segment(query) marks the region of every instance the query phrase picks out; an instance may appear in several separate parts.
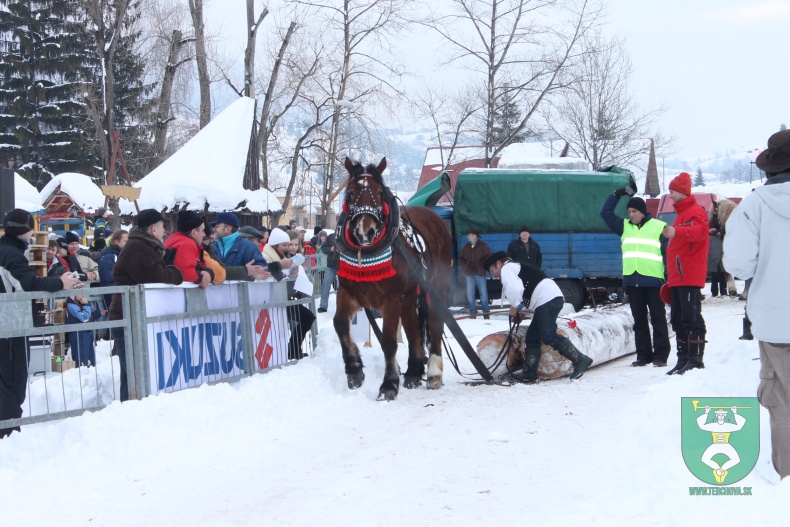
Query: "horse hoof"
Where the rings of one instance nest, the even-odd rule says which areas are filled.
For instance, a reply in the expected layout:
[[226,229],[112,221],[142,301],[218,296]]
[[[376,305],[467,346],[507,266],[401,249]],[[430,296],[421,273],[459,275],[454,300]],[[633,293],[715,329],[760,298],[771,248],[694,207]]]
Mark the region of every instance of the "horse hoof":
[[422,385],[421,377],[411,377],[405,376],[403,386],[408,389],[411,389],[419,387]]
[[430,389],[439,389],[443,384],[443,380],[441,376],[436,376],[438,377],[429,377],[427,381],[427,388]]
[[347,374],[347,380],[348,388],[352,390],[358,389],[362,386],[364,382],[365,376],[363,372],[360,372],[356,374]]
[[380,391],[376,401],[394,401],[397,397],[397,391],[393,390],[387,390],[385,391]]

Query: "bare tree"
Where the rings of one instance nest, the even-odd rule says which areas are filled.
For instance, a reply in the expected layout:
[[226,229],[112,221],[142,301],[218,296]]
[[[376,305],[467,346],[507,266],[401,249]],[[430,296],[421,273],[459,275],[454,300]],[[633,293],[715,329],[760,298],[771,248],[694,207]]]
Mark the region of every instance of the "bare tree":
[[[376,101],[385,105],[395,99],[392,95],[401,93],[389,79],[403,76],[403,71],[395,58],[390,39],[404,30],[406,22],[401,14],[411,4],[411,0],[345,0],[338,2],[331,0],[293,0],[295,4],[307,8],[309,16],[324,39],[325,71],[324,89],[334,103],[330,133],[322,136],[329,141],[323,148],[327,153],[325,158],[329,164],[325,167],[320,204],[325,214],[329,207],[329,200],[337,185],[338,173],[342,173],[341,152],[341,116],[347,111],[352,112],[357,123],[366,123],[365,110],[371,102]],[[346,107],[337,104],[338,101],[346,101]]]
[[640,111],[630,91],[631,63],[625,50],[624,42],[619,39],[609,39],[597,34],[586,37],[583,43],[584,52],[574,66],[574,82],[558,96],[547,113],[546,120],[550,129],[568,143],[573,154],[589,161],[595,170],[603,166],[614,165],[629,166],[645,161],[650,148],[650,138],[654,139],[656,148],[666,150],[672,141],[654,132],[652,128],[657,118],[666,111],[665,107],[647,111]]
[[115,127],[114,107],[115,103],[115,82],[113,65],[118,44],[124,30],[129,0],[80,0],[88,21],[86,32],[97,42],[94,51],[100,63],[101,75],[98,92],[86,85],[84,94],[89,116],[93,123],[105,177],[111,169],[111,158],[113,147],[112,132]]
[[448,93],[443,87],[426,86],[414,97],[415,113],[418,118],[425,118],[429,120],[433,129],[433,138],[438,142],[442,170],[452,163],[455,150],[461,143],[474,135],[474,129],[470,126],[470,122],[475,113],[480,111],[482,99],[477,91],[471,86],[467,86],[461,91],[454,93]]
[[190,13],[192,18],[195,42],[195,57],[197,65],[200,100],[200,129],[204,128],[211,120],[211,97],[210,90],[211,80],[208,67],[208,57],[206,49],[206,43],[205,26],[203,18],[203,0],[188,0]]
[[[545,99],[565,85],[568,66],[572,63],[580,41],[587,31],[597,23],[601,9],[598,0],[460,0],[451,0],[452,13],[431,16],[427,24],[441,35],[453,51],[446,63],[460,63],[479,76],[478,82],[484,94],[484,105],[473,115],[478,127],[477,132],[486,148],[486,166],[490,166],[492,161],[513,138],[527,131],[530,122]],[[495,144],[493,140],[496,116],[505,103],[514,105],[520,112],[520,119],[515,123],[508,136]]]

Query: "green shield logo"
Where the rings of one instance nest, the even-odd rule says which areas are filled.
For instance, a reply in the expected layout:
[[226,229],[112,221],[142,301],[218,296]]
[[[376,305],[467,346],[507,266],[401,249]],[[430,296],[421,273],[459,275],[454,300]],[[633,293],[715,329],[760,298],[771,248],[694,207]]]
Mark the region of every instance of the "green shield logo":
[[748,475],[756,464],[759,454],[759,404],[756,397],[742,398],[697,397],[681,399],[681,409],[682,454],[687,467],[698,479],[708,484],[720,486],[736,483]]

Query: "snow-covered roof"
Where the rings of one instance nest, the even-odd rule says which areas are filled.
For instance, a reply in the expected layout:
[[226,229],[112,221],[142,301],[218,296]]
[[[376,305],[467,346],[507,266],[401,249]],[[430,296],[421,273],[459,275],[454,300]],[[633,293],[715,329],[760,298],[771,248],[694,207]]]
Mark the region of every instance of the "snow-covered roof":
[[104,206],[105,197],[100,188],[86,175],[75,173],[64,173],[53,177],[40,193],[40,199],[41,203],[46,204],[49,198],[60,188],[61,191],[68,195],[70,199],[86,213],[93,213],[97,209]]
[[[535,142],[515,143],[504,148],[497,166],[499,168],[514,168],[525,169],[529,168],[542,169],[587,170],[592,170],[591,164],[586,160],[580,158],[564,157],[556,157],[560,153],[549,143]],[[562,147],[558,142],[555,146]]]
[[29,212],[36,212],[40,211],[44,208],[42,204],[40,195],[34,186],[17,173],[14,173],[15,203],[15,207],[23,209]]
[[[138,203],[140,208],[170,209],[177,205],[193,210],[203,210],[208,203],[208,209],[215,212],[237,210],[240,204],[249,200],[245,207],[254,212],[267,212],[281,210],[279,201],[266,190],[253,193],[243,187],[252,127],[254,123],[255,100],[243,97],[233,103],[210,122],[187,143],[163,163],[134,185],[142,189]],[[122,199],[120,203],[122,213],[134,213],[133,204]]]
[[275,212],[282,210],[282,205],[278,198],[270,191],[264,188],[253,191],[247,190],[247,200],[244,207],[253,212],[265,213],[270,211]]

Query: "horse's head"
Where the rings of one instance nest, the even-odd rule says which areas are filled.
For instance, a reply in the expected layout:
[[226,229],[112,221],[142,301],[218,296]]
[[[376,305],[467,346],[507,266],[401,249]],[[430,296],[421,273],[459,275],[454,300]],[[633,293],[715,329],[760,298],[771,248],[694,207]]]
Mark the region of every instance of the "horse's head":
[[378,166],[370,165],[365,167],[346,158],[345,166],[349,174],[349,178],[346,191],[345,205],[347,209],[350,230],[359,246],[368,246],[372,245],[381,232],[384,225],[385,216],[389,214],[389,202],[391,198],[391,193],[385,185],[381,174],[386,168],[386,158],[382,158]]

